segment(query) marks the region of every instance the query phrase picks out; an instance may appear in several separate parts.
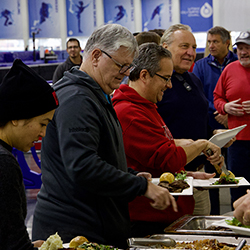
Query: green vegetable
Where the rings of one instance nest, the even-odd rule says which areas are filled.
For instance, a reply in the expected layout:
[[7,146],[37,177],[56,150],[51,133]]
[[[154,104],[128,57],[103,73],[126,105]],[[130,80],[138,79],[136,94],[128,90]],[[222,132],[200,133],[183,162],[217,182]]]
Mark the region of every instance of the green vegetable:
[[89,242],[85,242],[81,245],[77,247],[80,248],[87,250],[117,250],[119,249],[112,246],[105,245],[94,243]]
[[187,175],[186,171],[183,171],[183,170],[179,173],[175,173],[175,180],[185,180]]
[[241,223],[240,221],[235,218],[231,219],[233,220],[225,220],[225,222],[229,225],[238,226],[239,227],[250,228],[250,226],[246,226]]

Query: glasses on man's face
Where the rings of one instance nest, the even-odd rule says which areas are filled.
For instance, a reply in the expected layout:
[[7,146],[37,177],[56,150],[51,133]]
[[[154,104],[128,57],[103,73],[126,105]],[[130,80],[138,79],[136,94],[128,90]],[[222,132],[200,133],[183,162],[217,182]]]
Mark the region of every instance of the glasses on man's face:
[[100,51],[102,52],[108,56],[116,65],[120,67],[119,73],[122,74],[126,73],[128,70],[132,71],[134,69],[135,65],[133,64],[127,65],[123,65],[118,62],[114,59],[106,52],[102,50]]
[[171,79],[171,77],[165,77],[157,73],[154,74],[160,77],[166,81],[168,83]]
[[66,49],[70,49],[68,50],[73,49],[78,49],[80,47],[78,46],[70,46]]

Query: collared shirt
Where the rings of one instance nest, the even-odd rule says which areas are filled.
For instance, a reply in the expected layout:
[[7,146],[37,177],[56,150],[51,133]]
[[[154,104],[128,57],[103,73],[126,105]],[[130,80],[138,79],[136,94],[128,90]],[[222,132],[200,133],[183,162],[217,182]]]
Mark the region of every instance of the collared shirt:
[[213,56],[211,54],[211,62],[209,62],[209,64],[214,66],[220,69],[221,73],[222,72],[226,65],[230,63],[231,62],[230,57],[230,52],[228,52],[228,53],[224,59],[223,63],[221,64],[219,63],[217,59]]

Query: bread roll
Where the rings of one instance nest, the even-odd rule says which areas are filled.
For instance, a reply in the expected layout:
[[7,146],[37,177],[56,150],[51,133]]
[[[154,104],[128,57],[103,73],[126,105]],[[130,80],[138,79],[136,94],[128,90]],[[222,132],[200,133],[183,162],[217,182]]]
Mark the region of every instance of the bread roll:
[[89,242],[88,241],[85,237],[81,236],[78,236],[74,238],[70,241],[69,246],[71,248],[77,248],[77,247],[85,242]]
[[162,181],[166,181],[170,183],[172,183],[175,179],[174,175],[173,174],[169,172],[167,172],[163,173],[160,177],[160,181],[159,179],[160,183]]

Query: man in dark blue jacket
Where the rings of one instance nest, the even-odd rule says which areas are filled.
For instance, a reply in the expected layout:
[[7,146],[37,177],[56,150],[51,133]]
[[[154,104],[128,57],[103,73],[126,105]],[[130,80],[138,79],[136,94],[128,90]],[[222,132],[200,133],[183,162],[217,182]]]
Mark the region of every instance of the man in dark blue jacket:
[[[200,79],[203,84],[205,94],[207,99],[209,103],[209,124],[212,129],[220,129],[227,128],[227,119],[228,115],[222,115],[217,112],[214,106],[213,97],[213,92],[220,76],[225,67],[230,63],[238,59],[236,54],[229,50],[230,43],[231,39],[230,33],[224,28],[219,26],[215,26],[208,31],[207,38],[208,47],[210,54],[206,57],[197,61],[194,66],[193,73]],[[213,190],[209,190],[210,194],[211,206],[211,214],[214,215],[220,214],[219,205],[219,189],[215,189]],[[205,168],[207,172],[214,172],[214,167],[208,164],[206,164]],[[226,148],[223,152],[226,160]]]

